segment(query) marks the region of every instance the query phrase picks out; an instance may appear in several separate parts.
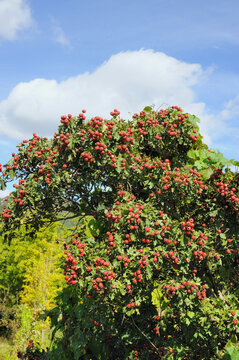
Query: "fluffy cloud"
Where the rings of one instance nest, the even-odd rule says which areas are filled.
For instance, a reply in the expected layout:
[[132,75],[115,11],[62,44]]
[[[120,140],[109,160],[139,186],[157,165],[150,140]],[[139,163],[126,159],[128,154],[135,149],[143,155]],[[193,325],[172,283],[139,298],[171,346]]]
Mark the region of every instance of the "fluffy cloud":
[[24,83],[20,83],[12,90],[7,99],[0,102],[0,132],[8,137],[20,139],[30,137],[34,131],[41,135],[46,136],[53,135],[61,115],[69,113],[76,115],[84,108],[86,108],[88,117],[99,115],[107,117],[112,109],[117,108],[121,111],[121,115],[126,118],[130,118],[133,113],[141,110],[147,105],[155,104],[155,108],[176,105],[182,106],[184,110],[195,114],[202,119],[200,127],[206,142],[211,142],[208,134],[218,122],[214,115],[207,113],[205,104],[197,100],[195,87],[206,81],[210,71],[202,69],[201,64],[191,64],[180,61],[163,53],[146,50],[121,52],[113,56],[92,73],[84,73],[61,82],[55,80],[37,79]]
[[12,40],[16,38],[18,31],[29,27],[32,25],[31,12],[29,7],[25,0],[0,0],[0,38],[2,37],[3,39]]

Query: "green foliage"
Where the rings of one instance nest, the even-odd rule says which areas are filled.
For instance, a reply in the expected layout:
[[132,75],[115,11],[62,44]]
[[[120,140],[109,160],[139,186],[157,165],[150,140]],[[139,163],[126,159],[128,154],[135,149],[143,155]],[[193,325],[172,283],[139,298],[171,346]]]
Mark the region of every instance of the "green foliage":
[[62,249],[59,242],[59,235],[63,236],[64,233],[60,224],[43,228],[38,232],[32,234],[31,230],[23,226],[19,230],[16,237],[12,240],[10,244],[1,237],[0,250],[0,262],[1,266],[0,277],[1,296],[0,307],[0,334],[13,343],[11,350],[15,349],[15,355],[17,349],[24,348],[31,337],[36,341],[41,341],[41,345],[45,347],[49,345],[50,335],[50,320],[45,313],[55,306],[54,298],[57,294],[57,291],[61,290],[64,284],[61,266],[63,256]]
[[[11,240],[11,245],[2,237],[0,240],[0,265],[1,269],[0,276],[0,282],[1,298],[3,298],[3,294],[8,294],[8,297],[12,299],[13,302],[17,303],[20,293],[23,288],[27,288],[33,278],[37,281],[36,274],[39,280],[44,281],[49,273],[52,278],[51,282],[58,284],[61,276],[60,271],[55,269],[60,263],[60,258],[62,258],[62,254],[57,236],[57,231],[56,226],[49,228],[42,228],[38,233],[33,233],[32,230],[22,226],[18,231],[17,236]],[[34,290],[32,283],[27,291],[29,296]],[[39,288],[39,293],[43,294],[42,288]],[[46,273],[42,273],[41,267],[43,267]],[[35,294],[35,298],[39,298],[39,294]],[[47,293],[54,298],[54,294],[50,295],[50,292]],[[56,291],[57,285],[52,292]],[[25,297],[24,293],[22,293],[22,297]]]
[[237,360],[239,357],[239,347],[231,346],[226,349],[226,354],[223,356],[223,360]]
[[20,294],[22,304],[26,304],[36,312],[40,312],[51,309],[54,304],[54,299],[57,293],[63,284],[63,278],[61,273],[57,267],[59,266],[62,258],[62,250],[57,242],[57,232],[53,229],[48,230],[43,228],[37,235],[37,242],[31,250],[31,256],[29,256],[25,269],[23,289]]
[[16,316],[18,318],[20,326],[15,336],[14,343],[18,343],[18,348],[24,348],[28,342],[29,338],[33,337],[32,336],[33,327],[32,314],[32,313],[29,307],[25,305],[20,305],[19,304],[18,309]]
[[[15,176],[18,181],[2,214],[6,238],[12,242],[16,231],[23,223],[31,225],[36,233],[46,220],[52,222],[60,221],[63,213],[66,220],[76,219],[75,226],[69,230],[65,237],[64,250],[65,259],[64,274],[67,286],[60,291],[56,300],[56,307],[48,311],[53,330],[51,346],[47,354],[49,359],[103,359],[107,360],[138,359],[216,359],[236,353],[236,345],[230,350],[231,344],[238,344],[239,292],[238,272],[239,206],[238,175],[223,167],[235,164],[234,160],[227,161],[222,154],[209,149],[203,142],[198,126],[199,119],[175,106],[158,112],[147,107],[139,114],[133,114],[133,121],[124,121],[117,110],[111,113],[112,117],[109,121],[96,116],[86,123],[84,112],[75,118],[63,116],[57,133],[49,140],[36,136],[20,144],[18,153],[4,166],[2,182],[6,183]],[[27,351],[41,358],[40,350],[29,347]],[[36,297],[42,286],[34,286],[36,292],[30,296]],[[39,255],[42,270],[45,274],[44,263]],[[29,285],[34,282],[32,276],[28,274]]]

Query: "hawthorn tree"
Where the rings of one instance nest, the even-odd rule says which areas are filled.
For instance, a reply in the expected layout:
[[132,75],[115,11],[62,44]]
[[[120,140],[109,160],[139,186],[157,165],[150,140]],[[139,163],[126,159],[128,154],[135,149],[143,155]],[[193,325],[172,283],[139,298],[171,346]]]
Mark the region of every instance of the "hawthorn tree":
[[[209,149],[203,142],[197,124],[199,120],[193,115],[185,113],[177,105],[157,112],[148,106],[129,121],[122,120],[117,109],[110,113],[110,121],[97,116],[86,122],[85,109],[77,117],[61,116],[61,124],[51,140],[36,135],[18,145],[18,152],[2,168],[1,188],[14,179],[18,180],[2,214],[5,235],[10,244],[15,232],[23,224],[37,230],[43,223],[76,218],[76,227],[64,244],[65,260],[64,273],[67,286],[58,297],[58,307],[51,312],[52,324],[54,328],[52,346],[48,355],[50,359],[78,359],[215,359],[230,356],[237,356],[239,311],[238,306],[239,289],[238,285],[239,193],[238,187],[239,176],[228,168],[224,171],[225,166],[239,163],[224,158],[222,154]],[[60,329],[63,337],[54,341],[54,335]]]

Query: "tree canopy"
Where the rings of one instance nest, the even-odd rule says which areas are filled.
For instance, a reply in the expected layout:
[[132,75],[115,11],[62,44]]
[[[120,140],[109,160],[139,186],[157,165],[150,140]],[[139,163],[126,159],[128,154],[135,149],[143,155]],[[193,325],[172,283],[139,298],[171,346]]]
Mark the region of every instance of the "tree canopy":
[[230,170],[230,164],[238,165],[237,161],[225,159],[221,153],[209,148],[203,141],[198,125],[199,119],[176,106],[167,109],[156,111],[148,107],[128,121],[121,118],[117,109],[110,113],[110,121],[97,116],[87,121],[84,109],[77,117],[63,116],[57,132],[49,140],[36,135],[18,145],[18,151],[2,169],[2,189],[10,181],[17,179],[14,190],[7,199],[7,205],[2,214],[5,235],[10,244],[16,230],[24,224],[37,231],[43,223],[76,218],[76,225],[65,241],[65,262],[64,273],[67,286],[58,298],[58,309],[52,310],[52,325],[63,332],[63,339],[56,341],[49,353],[50,359],[58,358],[60,352],[63,359],[210,359],[216,359],[220,356],[226,356],[232,347],[235,354],[238,341],[238,288],[239,192],[238,188],[239,176]]

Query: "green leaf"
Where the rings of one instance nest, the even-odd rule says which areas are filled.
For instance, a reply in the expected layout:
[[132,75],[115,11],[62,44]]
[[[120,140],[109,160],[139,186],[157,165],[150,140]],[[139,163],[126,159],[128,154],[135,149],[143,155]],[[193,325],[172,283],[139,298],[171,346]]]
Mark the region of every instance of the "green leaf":
[[152,109],[150,106],[146,106],[144,109],[145,112],[149,112],[153,110]]
[[120,139],[120,135],[118,131],[117,127],[114,127],[112,131],[112,133],[115,139],[118,140]]
[[192,150],[192,149],[187,152],[187,156],[191,159],[195,160],[199,158],[199,154],[198,151]]
[[101,129],[103,133],[104,132],[105,132],[107,128],[106,124],[104,122]]
[[197,123],[200,123],[200,119],[194,115],[191,115],[189,114],[188,118],[191,123],[195,126],[197,126]]
[[152,270],[151,272],[149,265],[146,269],[146,272],[149,280],[150,279],[152,278]]
[[186,305],[189,306],[191,302],[187,297],[185,300]]
[[92,235],[93,235],[98,231],[97,220],[96,220],[93,218],[89,221],[88,226],[89,228]]
[[0,186],[1,190],[5,190],[6,187],[4,182],[3,179],[0,179]]
[[74,138],[72,137],[70,137],[68,147],[69,145],[70,150],[71,149],[73,148],[75,144],[74,143]]
[[117,287],[120,291],[120,293],[124,296],[126,293],[125,286],[123,284],[119,283],[118,282]]
[[116,165],[116,169],[119,174],[122,170],[121,164],[122,162],[122,156],[118,156],[117,162]]
[[239,349],[233,346],[228,348],[227,347],[227,352],[224,356],[223,359],[226,360],[238,360],[239,358]]
[[195,167],[199,170],[204,169],[202,168],[206,166],[201,162],[202,161],[196,160],[194,164]]
[[158,286],[158,288],[154,289],[151,295],[152,297],[152,304],[156,307],[158,311],[161,311],[161,300],[163,297],[163,295],[161,290]]
[[105,205],[101,203],[99,203],[96,210],[98,211],[96,212],[102,211],[100,210],[105,210]]
[[10,170],[9,174],[11,179],[14,179],[15,177],[15,172],[12,170]]
[[188,317],[192,319],[195,315],[194,312],[190,311],[189,310],[187,314],[188,316]]
[[209,179],[212,174],[213,174],[213,170],[210,168],[202,170],[201,169],[200,173],[203,177],[205,179]]
[[215,210],[211,212],[210,211],[210,216],[211,216],[215,217],[218,213],[219,210],[217,209]]

